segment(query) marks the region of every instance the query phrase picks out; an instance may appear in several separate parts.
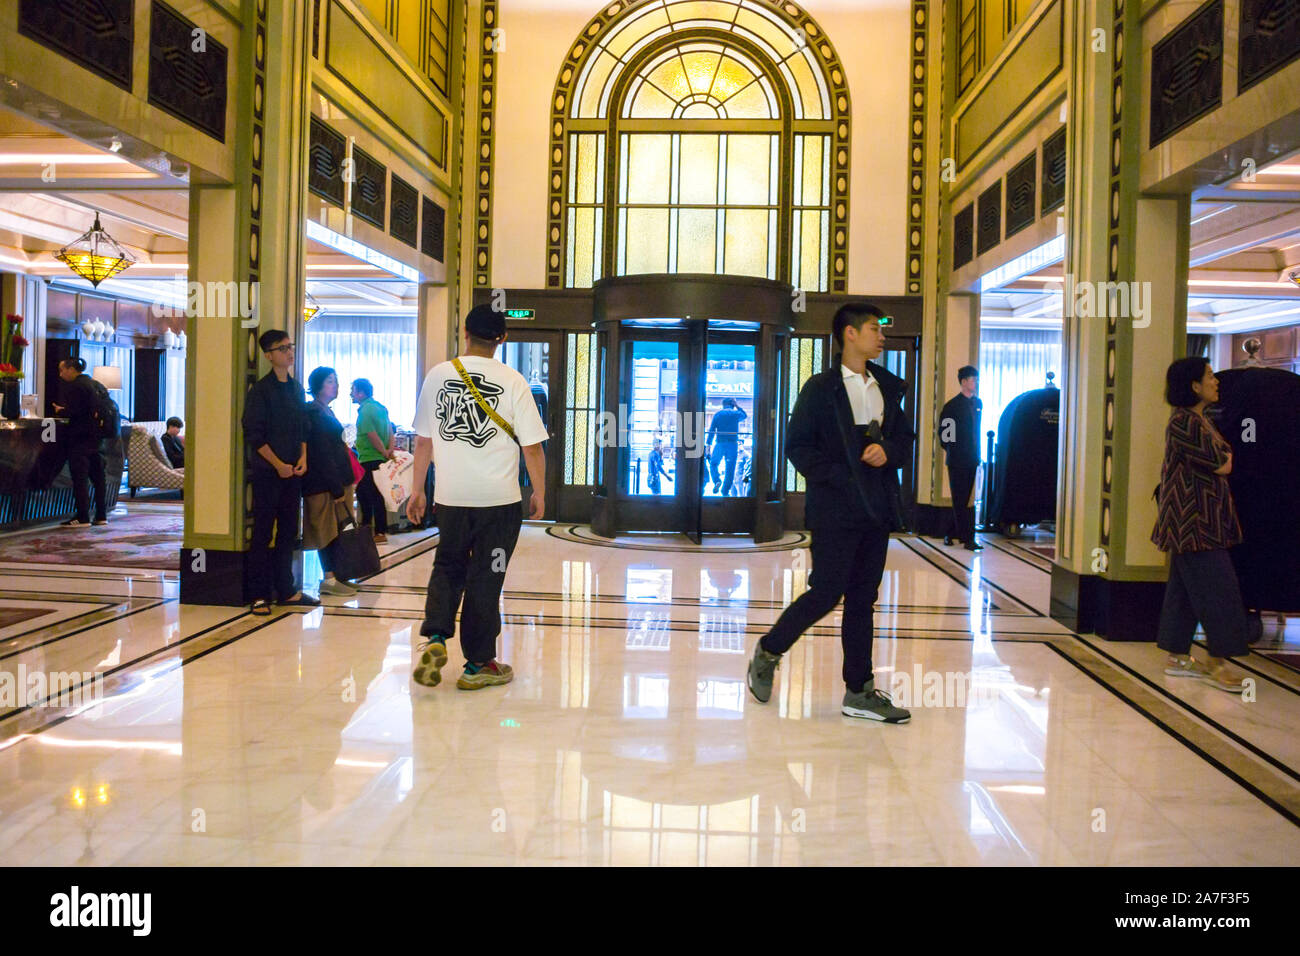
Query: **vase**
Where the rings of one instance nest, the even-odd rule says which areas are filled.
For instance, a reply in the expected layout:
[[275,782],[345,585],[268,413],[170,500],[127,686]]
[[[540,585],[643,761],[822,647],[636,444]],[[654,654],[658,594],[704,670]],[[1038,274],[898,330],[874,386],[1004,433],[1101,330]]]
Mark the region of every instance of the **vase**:
[[7,377],[0,380],[0,414],[4,419],[13,420],[18,419],[21,413],[20,402],[20,379]]

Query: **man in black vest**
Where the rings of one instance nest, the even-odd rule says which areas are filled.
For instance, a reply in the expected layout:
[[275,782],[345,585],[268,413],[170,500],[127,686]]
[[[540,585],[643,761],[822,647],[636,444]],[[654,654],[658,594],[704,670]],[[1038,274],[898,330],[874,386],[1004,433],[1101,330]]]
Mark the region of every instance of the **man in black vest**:
[[853,302],[840,307],[831,326],[839,355],[829,370],[811,376],[801,390],[786,431],[786,456],[807,481],[805,523],[812,533],[810,589],[792,603],[756,645],[748,670],[747,686],[760,703],[770,700],[774,673],[780,659],[810,626],[832,611],[843,597],[842,635],[845,689],[842,714],[889,723],[907,723],[911,713],[894,705],[888,694],[875,688],[872,669],[873,609],[885,565],[891,531],[904,529],[897,471],[908,460],[916,436],[901,406],[907,383],[869,360],[879,357],[885,343],[881,310],[869,303]]
[[946,453],[946,460],[951,490],[955,529],[953,535],[945,537],[945,545],[952,545],[954,537],[961,540],[967,550],[978,551],[982,549],[975,536],[974,511],[970,503],[980,459],[980,422],[983,404],[976,394],[978,387],[978,370],[973,366],[966,365],[958,371],[960,393],[947,402],[940,413],[939,424],[940,442]]

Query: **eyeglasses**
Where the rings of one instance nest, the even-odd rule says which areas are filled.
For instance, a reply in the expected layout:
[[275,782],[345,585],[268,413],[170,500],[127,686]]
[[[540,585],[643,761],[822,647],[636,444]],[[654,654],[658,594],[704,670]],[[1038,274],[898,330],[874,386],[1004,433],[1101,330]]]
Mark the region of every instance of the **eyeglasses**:
[[287,343],[269,350],[269,352],[287,352],[294,351],[296,347],[294,343]]

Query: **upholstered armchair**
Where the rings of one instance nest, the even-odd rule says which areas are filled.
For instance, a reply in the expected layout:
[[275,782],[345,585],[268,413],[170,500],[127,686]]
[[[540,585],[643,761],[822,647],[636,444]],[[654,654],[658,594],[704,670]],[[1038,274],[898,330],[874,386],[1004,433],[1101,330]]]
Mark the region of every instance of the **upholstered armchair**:
[[137,490],[141,488],[184,489],[184,470],[172,468],[162,448],[159,437],[142,425],[132,425],[127,454],[127,476],[131,497],[135,497]]

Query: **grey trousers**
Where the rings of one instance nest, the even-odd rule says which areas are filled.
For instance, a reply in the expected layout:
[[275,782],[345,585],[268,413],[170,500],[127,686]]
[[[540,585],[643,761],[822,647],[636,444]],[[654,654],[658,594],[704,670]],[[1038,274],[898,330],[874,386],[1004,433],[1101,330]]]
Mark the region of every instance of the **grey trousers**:
[[1172,654],[1183,655],[1189,654],[1198,621],[1204,627],[1210,656],[1227,657],[1245,654],[1248,650],[1247,637],[1248,623],[1234,567],[1226,549],[1171,554],[1170,571],[1161,612],[1157,643],[1160,648]]

